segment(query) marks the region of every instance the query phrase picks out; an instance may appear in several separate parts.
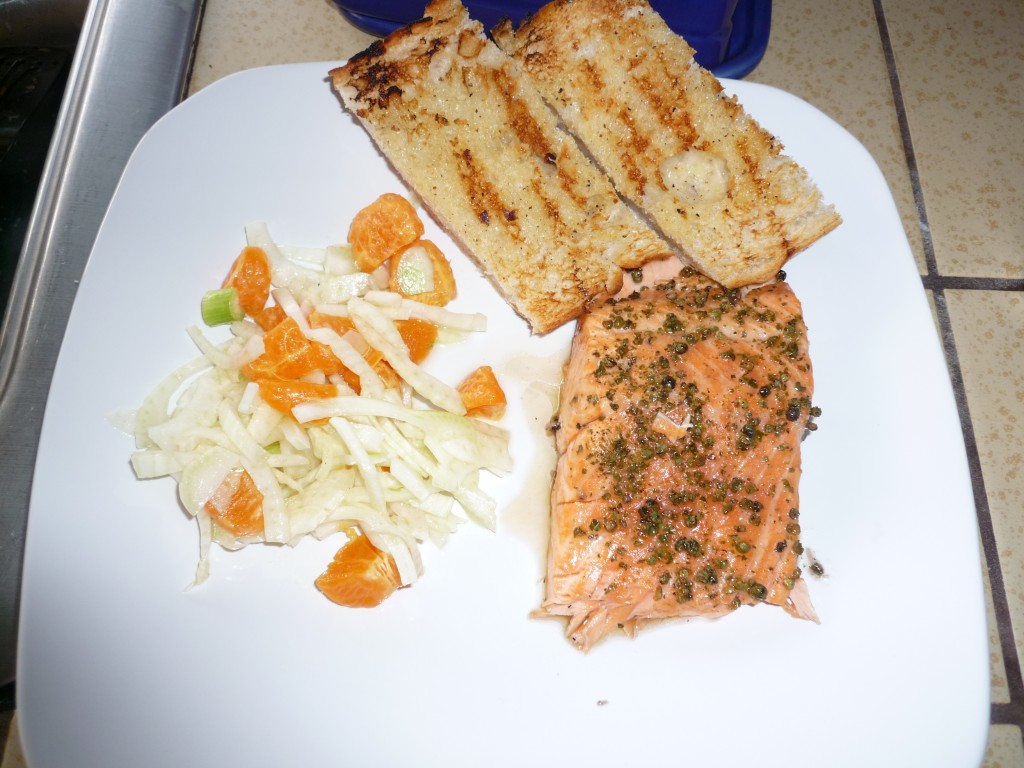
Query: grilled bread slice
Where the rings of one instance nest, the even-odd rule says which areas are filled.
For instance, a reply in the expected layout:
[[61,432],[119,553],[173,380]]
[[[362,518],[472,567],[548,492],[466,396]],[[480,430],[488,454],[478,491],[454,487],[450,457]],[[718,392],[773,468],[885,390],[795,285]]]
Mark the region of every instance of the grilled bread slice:
[[669,28],[645,0],[553,0],[514,30],[506,19],[491,32],[500,47],[518,61],[570,130],[611,177],[619,193],[639,207],[699,270],[730,289],[772,279],[786,260],[836,227],[841,220],[800,166],[782,153],[782,145],[750,118],[733,98],[727,97],[715,76],[695,63],[692,48]]
[[589,160],[572,137],[558,126],[556,117],[514,63],[492,43],[458,0],[437,0],[426,7],[424,18],[385,37],[329,74],[345,106],[357,117],[392,165],[436,219],[474,259],[535,333],[545,333],[580,315],[589,304],[614,294],[622,283],[622,271],[671,254],[673,250],[617,196],[609,179]]

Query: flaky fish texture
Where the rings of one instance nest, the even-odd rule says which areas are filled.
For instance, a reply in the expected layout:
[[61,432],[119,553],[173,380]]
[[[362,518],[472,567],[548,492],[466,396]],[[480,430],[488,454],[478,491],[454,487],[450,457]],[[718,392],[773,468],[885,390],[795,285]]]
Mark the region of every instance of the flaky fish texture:
[[813,378],[801,305],[788,285],[779,281],[745,293],[726,289],[687,267],[676,277],[588,312],[578,323],[554,425],[558,458],[551,500],[551,530],[546,594],[537,615],[567,617],[567,636],[583,651],[620,627],[630,634],[649,621],[694,617],[719,618],[743,606],[764,603],[781,606],[795,616],[816,620],[798,564],[800,552],[799,486],[801,471],[801,441],[813,423]]

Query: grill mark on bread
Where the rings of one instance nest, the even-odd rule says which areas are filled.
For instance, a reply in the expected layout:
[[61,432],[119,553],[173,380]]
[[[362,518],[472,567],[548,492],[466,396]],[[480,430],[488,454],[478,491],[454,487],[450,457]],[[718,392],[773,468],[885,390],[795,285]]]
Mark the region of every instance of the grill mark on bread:
[[494,86],[503,97],[508,124],[514,134],[523,144],[527,145],[536,157],[548,162],[554,155],[553,149],[544,131],[525,103],[513,96],[515,86],[510,80],[507,72],[503,70],[497,70],[491,73]]
[[367,68],[365,75],[359,82],[356,100],[370,109],[374,107],[384,110],[388,108],[392,96],[400,96],[402,92],[396,82],[401,76],[400,68],[393,64],[377,62]]
[[[591,212],[594,207],[590,199],[590,190],[586,181],[580,179],[574,171],[574,166],[570,163],[560,163],[557,158],[549,163],[553,167],[560,186],[563,191],[578,208],[585,212]],[[567,153],[567,148],[563,148],[560,152],[560,156],[564,157]]]
[[647,138],[637,132],[635,128],[633,115],[628,107],[624,107],[619,110],[619,119],[626,130],[626,137],[623,142],[627,149],[620,157],[629,179],[641,191],[647,183],[647,177],[635,158],[649,153],[650,143]]
[[[770,281],[789,257],[807,247],[840,224],[839,215],[826,203],[804,169],[782,154],[782,144],[750,118],[734,98],[725,95],[721,82],[693,61],[693,50],[666,25],[645,0],[553,0],[513,31],[507,23],[496,30],[496,42],[519,62],[548,101],[613,181],[618,191],[642,211],[703,272],[730,288]],[[679,179],[670,183],[662,164],[671,157]],[[623,120],[623,106],[635,110],[636,122]],[[692,149],[706,154],[681,156]]]
[[459,243],[536,333],[545,333],[578,316],[589,302],[603,299],[619,291],[623,270],[671,255],[672,249],[619,198],[610,182],[565,132],[516,64],[486,38],[458,0],[436,0],[427,7],[423,22],[397,30],[329,74],[345,106],[356,115],[394,168],[415,191],[433,217]]
[[651,111],[664,129],[679,145],[673,152],[688,149],[696,143],[699,135],[694,125],[690,110],[692,106],[687,101],[674,98],[664,99],[659,94],[663,92],[672,93],[679,92],[675,86],[656,81],[647,75],[635,73],[632,77],[636,88],[639,92],[652,94],[650,101]]
[[[487,227],[491,224],[491,211],[504,211],[508,210],[499,191],[487,177],[485,171],[474,159],[471,149],[456,147],[456,154],[459,159],[460,176],[466,197],[476,218]],[[507,216],[497,217],[497,223],[503,223],[512,230],[516,239],[520,239],[514,218],[510,220]]]
[[580,62],[580,71],[587,83],[595,92],[599,93],[604,90],[604,82],[598,69],[593,62],[585,59]]
[[[751,149],[749,136],[741,135],[736,139],[737,155],[745,165],[753,186],[753,194],[763,200],[769,200],[773,194],[772,186],[764,171],[762,159],[763,154]],[[796,251],[786,236],[783,224],[779,219],[773,206],[768,203],[761,211],[759,224],[773,234],[768,243],[775,249],[776,257],[783,262],[792,256]]]

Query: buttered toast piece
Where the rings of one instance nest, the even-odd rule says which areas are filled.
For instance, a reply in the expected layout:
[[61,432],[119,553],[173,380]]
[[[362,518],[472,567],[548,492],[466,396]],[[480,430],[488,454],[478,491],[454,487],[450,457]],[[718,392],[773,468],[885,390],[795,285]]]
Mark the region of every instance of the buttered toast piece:
[[840,218],[799,165],[782,154],[782,145],[749,117],[712,74],[695,63],[691,46],[673,32],[645,0],[553,0],[514,31],[506,20],[492,31],[499,46],[517,60],[564,123],[612,178],[619,193],[642,209],[661,231],[703,273],[729,288],[765,282],[773,277],[787,260],[840,224]]
[[618,197],[610,181],[584,154],[573,138],[557,126],[557,119],[515,64],[490,41],[458,0],[437,0],[426,7],[424,18],[390,34],[330,73],[335,89],[394,167],[441,225],[470,254],[535,333],[545,333],[580,315],[586,307],[615,293],[622,283],[622,271],[669,255],[673,250]]

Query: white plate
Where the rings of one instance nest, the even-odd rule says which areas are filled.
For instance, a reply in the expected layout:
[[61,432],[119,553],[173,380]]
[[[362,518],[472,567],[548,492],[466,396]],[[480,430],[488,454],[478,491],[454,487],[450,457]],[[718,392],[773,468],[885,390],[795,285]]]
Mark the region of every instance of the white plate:
[[846,218],[843,225],[786,267],[805,308],[816,372],[820,430],[804,443],[802,537],[828,571],[809,585],[822,624],[803,623],[767,606],[745,609],[718,622],[675,623],[648,630],[637,639],[614,638],[584,656],[569,646],[558,622],[526,617],[541,598],[551,449],[542,434],[571,329],[535,339],[434,225],[427,231],[453,255],[461,285],[459,307],[487,311],[491,326],[485,338],[445,351],[437,363],[451,382],[480,362],[493,363],[508,384],[516,474],[499,485],[503,509],[496,535],[466,524],[442,551],[428,549],[426,578],[370,612],[338,609],[311,585],[339,542],[215,554],[211,580],[188,592],[197,553],[197,532],[178,507],[172,481],[136,482],[127,463],[132,441],[107,424],[108,414],[136,404],[163,375],[195,353],[183,329],[197,320],[198,298],[221,277],[241,245],[243,224],[264,219],[282,243],[316,245],[344,239],[352,213],[382,192],[404,189],[331,93],[325,78],[329,63],[252,70],[229,78],[187,100],[151,130],[133,156],[108,212],[78,293],[50,394],[34,483],[25,564],[18,676],[18,714],[29,762],[33,766],[477,766],[657,764],[699,765],[964,766],[980,760],[987,734],[989,681],[982,578],[969,478],[952,392],[929,308],[889,191],[874,161],[850,135],[812,107],[780,91],[740,81],[726,84],[807,169]]

